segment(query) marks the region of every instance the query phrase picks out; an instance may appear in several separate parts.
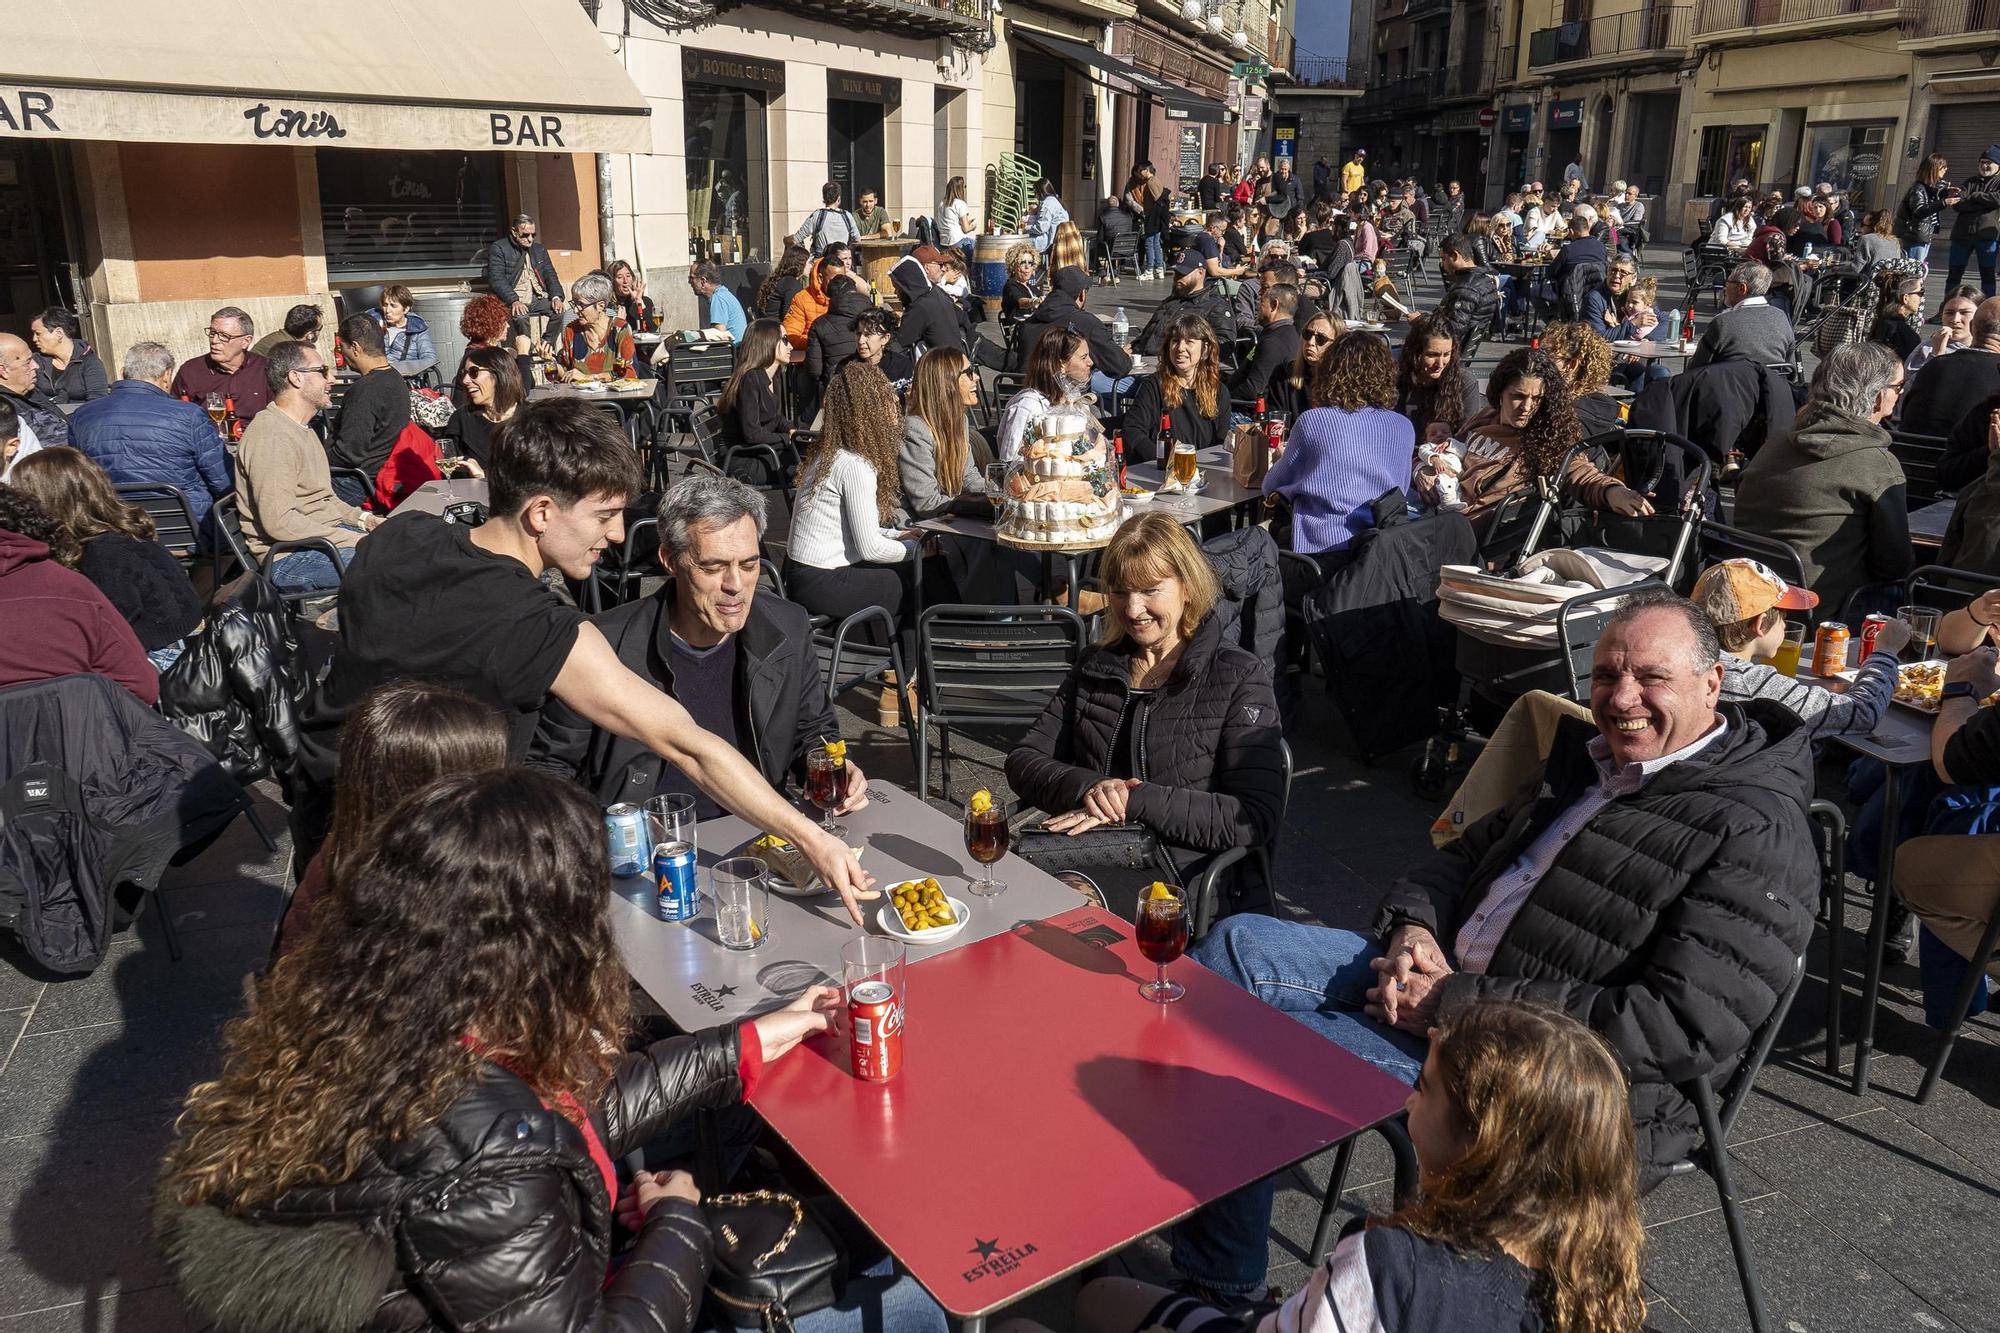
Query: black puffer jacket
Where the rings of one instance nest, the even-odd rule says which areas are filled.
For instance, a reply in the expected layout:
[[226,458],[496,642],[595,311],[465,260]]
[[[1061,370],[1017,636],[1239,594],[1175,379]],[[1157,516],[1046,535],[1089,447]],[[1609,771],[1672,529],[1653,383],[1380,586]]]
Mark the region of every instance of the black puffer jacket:
[[1468,358],[1490,332],[1501,302],[1495,274],[1487,269],[1476,267],[1459,274],[1448,286],[1436,313],[1449,327],[1461,350],[1461,358]]
[[[211,1205],[185,1207],[163,1195],[156,1206],[156,1231],[183,1294],[204,1319],[239,1333],[300,1329],[547,1331],[590,1329],[682,1333],[693,1326],[712,1255],[712,1241],[698,1206],[671,1199],[649,1209],[635,1247],[608,1286],[605,1278],[613,1240],[611,1202],[581,1132],[511,1073],[491,1065],[436,1123],[408,1142],[384,1150],[343,1184],[295,1188],[267,1207],[238,1216]],[[613,1161],[700,1107],[730,1104],[740,1096],[737,1030],[722,1029],[664,1041],[624,1059],[592,1118]]]
[[[1225,645],[1220,620],[1212,614],[1199,626],[1151,711],[1137,746],[1139,786],[1129,794],[1128,816],[1173,846],[1205,853],[1269,843],[1274,838],[1282,815],[1283,790],[1279,720],[1269,665],[1242,649]],[[1104,778],[1117,753],[1129,679],[1128,653],[1122,648],[1090,648],[1005,765],[1008,783],[1023,800],[1053,815],[1080,808],[1087,789]]]
[[830,299],[828,310],[811,324],[806,344],[806,365],[808,372],[823,391],[834,373],[857,353],[856,319],[873,307],[864,291],[849,289]]
[[179,728],[201,740],[234,778],[245,784],[275,772],[287,783],[299,748],[298,718],[312,683],[293,622],[273,584],[257,575],[244,575],[226,589],[201,630],[188,638],[183,654],[160,677],[160,711]]
[[[1754,1029],[1769,1015],[1811,933],[1817,898],[1817,861],[1806,813],[1814,783],[1808,732],[1796,716],[1766,700],[1721,706],[1729,731],[1700,754],[1656,773],[1636,794],[1614,799],[1565,846],[1504,933],[1484,975],[1457,973],[1444,981],[1441,1013],[1478,998],[1519,999],[1559,1008],[1596,1030],[1614,1046],[1628,1072],[1645,1188],[1685,1155],[1697,1137],[1695,1111],[1672,1085],[1706,1073],[1720,1081],[1744,1053]],[[1489,815],[1391,889],[1378,910],[1374,929],[1384,935],[1405,920],[1429,928],[1447,950],[1492,884],[1599,776],[1585,748],[1595,728],[1573,719],[1559,731],[1539,795]]]

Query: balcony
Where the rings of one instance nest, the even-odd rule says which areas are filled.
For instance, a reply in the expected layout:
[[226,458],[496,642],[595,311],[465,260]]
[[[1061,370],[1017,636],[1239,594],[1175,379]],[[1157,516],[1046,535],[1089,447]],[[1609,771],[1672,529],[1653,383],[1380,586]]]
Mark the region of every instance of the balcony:
[[1689,6],[1655,6],[1640,12],[1629,12],[1538,30],[1531,34],[1529,46],[1530,71],[1558,65],[1624,56],[1637,57],[1656,54],[1681,54],[1689,44],[1695,10]]
[[1832,25],[1836,32],[1878,25],[1874,22],[1839,23],[1842,19],[1875,20],[1884,23],[1896,22],[1901,12],[1901,0],[1698,0],[1695,8],[1694,35],[1698,37],[1739,30],[1798,24]]
[[1370,86],[1349,112],[1350,116],[1361,118],[1396,115],[1424,106],[1445,95],[1451,80],[1452,68],[1435,69],[1395,78]]
[[1509,85],[1520,77],[1518,70],[1519,62],[1517,45],[1500,48],[1492,63],[1493,71],[1492,83],[1495,87]]
[[1951,38],[1990,43],[2000,36],[2000,0],[1904,0],[1901,9],[1901,39],[1907,42]]
[[[967,50],[984,51],[993,47],[993,0],[782,0],[778,7],[820,18],[844,27],[924,38],[942,37]],[[749,0],[711,0],[717,16],[745,6]]]
[[1308,89],[1349,90],[1364,87],[1364,81],[1357,72],[1350,74],[1348,60],[1344,57],[1326,57],[1314,55],[1301,49],[1296,53],[1293,71],[1293,82],[1297,87]]

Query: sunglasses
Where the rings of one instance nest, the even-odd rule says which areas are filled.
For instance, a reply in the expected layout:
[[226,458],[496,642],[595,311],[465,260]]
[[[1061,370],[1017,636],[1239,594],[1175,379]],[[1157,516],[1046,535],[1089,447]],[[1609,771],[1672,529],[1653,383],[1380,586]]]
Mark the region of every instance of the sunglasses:
[[1328,344],[1334,341],[1331,335],[1315,332],[1309,332],[1303,336],[1305,342],[1317,345]]

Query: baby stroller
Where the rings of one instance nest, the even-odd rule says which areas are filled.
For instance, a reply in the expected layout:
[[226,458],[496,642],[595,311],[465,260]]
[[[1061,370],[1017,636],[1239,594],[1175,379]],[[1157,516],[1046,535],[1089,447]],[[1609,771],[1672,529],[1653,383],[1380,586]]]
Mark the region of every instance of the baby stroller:
[[[1439,614],[1457,629],[1456,663],[1461,683],[1455,704],[1440,709],[1439,728],[1411,769],[1416,794],[1433,801],[1448,795],[1484,738],[1473,726],[1475,710],[1491,707],[1497,717],[1521,694],[1537,689],[1583,699],[1596,641],[1613,612],[1637,589],[1674,586],[1701,522],[1710,464],[1703,450],[1679,437],[1656,432],[1632,432],[1655,450],[1619,452],[1629,487],[1652,498],[1657,513],[1650,519],[1623,519],[1564,509],[1560,482],[1549,477],[1507,499],[1493,517],[1480,566],[1446,566],[1440,574]],[[1623,442],[1597,437],[1573,447],[1553,475],[1562,478],[1576,450]],[[1644,476],[1635,476],[1634,460],[1643,457],[1651,464]],[[1618,546],[1586,544],[1593,536],[1616,538]],[[1678,470],[1677,484],[1661,486],[1662,473]]]

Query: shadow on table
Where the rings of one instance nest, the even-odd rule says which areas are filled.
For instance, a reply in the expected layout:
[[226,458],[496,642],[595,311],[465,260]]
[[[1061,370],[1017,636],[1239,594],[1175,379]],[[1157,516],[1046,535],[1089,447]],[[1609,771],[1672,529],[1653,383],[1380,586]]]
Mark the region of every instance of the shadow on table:
[[1074,931],[1047,921],[1022,920],[1016,923],[1012,932],[1020,939],[1065,964],[1103,975],[1124,977],[1136,985],[1146,979],[1132,972],[1110,947],[1122,938],[1117,932],[1100,927],[1088,926]]
[[904,835],[886,832],[870,835],[869,846],[927,876],[943,879],[965,877],[966,871],[957,857]]

